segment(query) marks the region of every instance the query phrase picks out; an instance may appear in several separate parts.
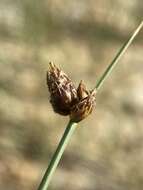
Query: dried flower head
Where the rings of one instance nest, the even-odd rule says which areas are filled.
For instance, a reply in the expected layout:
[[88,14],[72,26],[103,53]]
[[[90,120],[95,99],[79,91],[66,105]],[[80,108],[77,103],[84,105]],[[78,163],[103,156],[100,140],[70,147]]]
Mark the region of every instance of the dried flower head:
[[48,72],[47,73],[47,83],[50,94],[50,101],[55,112],[60,114],[63,115],[69,115],[72,121],[77,122],[81,121],[82,120],[88,116],[92,111],[95,104],[95,94],[96,94],[95,90],[91,91],[86,90],[86,88],[82,81],[80,83],[77,89],[75,87],[71,80],[61,69],[57,68],[54,64],[50,63],[50,68]]
[[95,105],[95,98],[96,92],[95,90],[91,91],[87,91],[85,85],[81,82],[83,81],[81,81],[77,90],[78,98],[78,102],[72,107],[70,117],[72,121],[77,122],[81,121],[82,120],[87,117],[91,112],[92,114],[92,111]]
[[50,67],[49,71],[47,73],[47,84],[49,89],[50,95],[50,101],[52,105],[55,112],[60,114],[63,115],[69,115],[70,113],[71,108],[77,100],[77,91],[74,85],[69,77],[60,69],[56,67],[53,63],[49,63]]

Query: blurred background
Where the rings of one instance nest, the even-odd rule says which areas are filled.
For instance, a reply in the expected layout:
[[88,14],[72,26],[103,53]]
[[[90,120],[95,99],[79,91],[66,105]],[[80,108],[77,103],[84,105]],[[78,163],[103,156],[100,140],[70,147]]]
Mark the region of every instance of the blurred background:
[[[68,122],[68,117],[63,117],[54,113],[49,102],[49,93],[46,84],[46,72],[48,68],[48,62],[52,61],[63,69],[67,73],[77,86],[80,80],[83,79],[89,89],[93,88],[106,67],[111,61],[117,52],[143,18],[143,1],[139,0],[77,0],[44,0],[40,1],[36,0],[0,0],[0,190],[36,190],[48,164],[54,152]],[[97,96],[97,103],[96,110],[85,120],[80,123],[71,140],[65,152],[58,168],[53,178],[49,190],[141,190],[143,187],[143,55],[143,30],[139,35],[123,57],[120,62],[102,87]]]

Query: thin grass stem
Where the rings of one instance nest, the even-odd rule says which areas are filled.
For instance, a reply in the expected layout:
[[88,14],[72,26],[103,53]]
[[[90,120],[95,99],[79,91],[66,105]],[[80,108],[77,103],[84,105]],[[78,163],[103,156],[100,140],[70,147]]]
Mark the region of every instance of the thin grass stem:
[[70,121],[67,126],[65,131],[62,137],[54,154],[48,167],[40,184],[38,190],[47,190],[50,181],[57,166],[66,147],[66,146],[68,143],[77,125],[77,123],[74,123]]
[[99,90],[99,89],[102,85],[104,81],[109,75],[112,71],[118,62],[124,54],[135,38],[143,26],[143,20],[138,27],[136,29],[131,36],[125,43],[119,51],[113,60],[109,65],[99,80],[98,80],[96,85],[94,89]]

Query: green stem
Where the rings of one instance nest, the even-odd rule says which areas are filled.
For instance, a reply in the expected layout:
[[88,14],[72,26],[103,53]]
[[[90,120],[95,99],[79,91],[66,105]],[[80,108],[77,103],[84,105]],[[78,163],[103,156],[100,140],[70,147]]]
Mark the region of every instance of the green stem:
[[57,148],[52,158],[48,168],[47,169],[41,182],[39,186],[38,190],[47,190],[49,183],[56,168],[66,147],[66,146],[68,143],[77,125],[77,123],[74,123],[70,121],[67,126],[67,127]]
[[[69,121],[69,122],[64,133],[62,138],[52,158],[48,168],[47,169],[41,182],[39,186],[38,190],[47,190],[49,185],[49,183],[56,168],[59,162],[66,147],[75,129],[76,129],[77,123]],[[113,60],[107,68],[97,83],[95,89],[99,90],[99,89],[102,85],[104,81],[111,72],[117,63],[125,52],[136,36],[140,30],[143,26],[143,20],[140,24],[129,39],[127,41],[119,51]]]
[[112,71],[113,69],[116,65],[120,59],[124,54],[127,49],[130,45],[139,32],[143,26],[143,20],[140,24],[135,30],[131,36],[125,43],[119,51],[113,60],[109,65],[101,77],[98,81],[95,88],[93,88],[99,90],[99,89],[102,85],[104,81],[109,75]]

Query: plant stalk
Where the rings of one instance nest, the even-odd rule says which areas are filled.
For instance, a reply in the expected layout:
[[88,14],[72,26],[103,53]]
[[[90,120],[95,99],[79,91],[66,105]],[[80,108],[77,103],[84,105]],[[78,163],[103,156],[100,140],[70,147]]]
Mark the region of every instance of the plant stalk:
[[[48,167],[40,184],[38,190],[47,190],[49,185],[49,183],[58,164],[67,145],[75,129],[76,129],[77,123],[70,121],[69,122],[62,137],[61,141],[60,141],[58,146],[54,154]],[[111,72],[117,63],[123,55],[136,36],[143,26],[143,20],[138,27],[136,29],[131,36],[127,41],[122,47],[117,54],[113,60],[106,69],[102,76],[101,77],[98,81],[94,89],[95,89],[98,91],[107,77]]]
[[40,184],[38,190],[47,190],[49,183],[56,168],[66,147],[77,125],[77,123],[74,123],[70,121],[67,126],[65,131],[62,137],[54,154],[48,167]]
[[94,89],[99,90],[99,89],[102,85],[105,80],[109,75],[112,71],[118,62],[124,54],[135,38],[143,26],[143,20],[135,30],[131,36],[124,44],[117,54],[116,55],[115,57],[106,69],[105,71],[99,80],[98,80],[96,85]]

